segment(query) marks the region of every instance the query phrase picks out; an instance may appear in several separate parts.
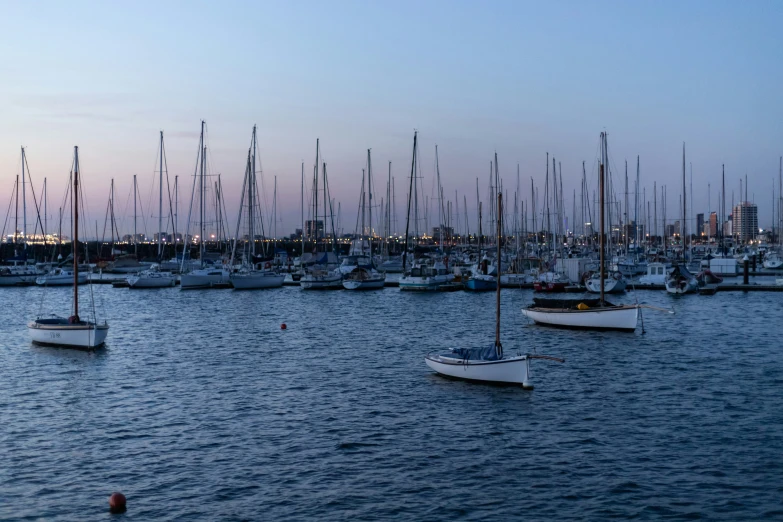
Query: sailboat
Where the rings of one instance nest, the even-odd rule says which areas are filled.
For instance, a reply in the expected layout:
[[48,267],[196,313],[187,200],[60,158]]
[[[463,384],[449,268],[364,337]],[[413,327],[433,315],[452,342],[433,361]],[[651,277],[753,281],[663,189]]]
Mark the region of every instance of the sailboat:
[[624,277],[621,271],[616,271],[611,276],[607,275],[604,278],[602,282],[600,279],[600,273],[595,273],[585,281],[585,286],[588,291],[592,293],[601,293],[601,286],[603,286],[604,293],[611,293],[620,294],[625,292],[627,285],[627,281]]
[[[440,256],[422,256],[414,260],[411,267],[407,269],[408,244],[410,239],[409,233],[411,218],[411,208],[414,208],[414,239],[417,243],[419,239],[418,228],[418,190],[417,181],[418,177],[417,170],[417,131],[414,135],[413,153],[407,210],[407,218],[405,240],[403,256],[403,275],[399,280],[399,287],[401,291],[433,291],[444,285],[451,283],[454,277]],[[441,232],[441,244],[443,235]]]
[[[190,271],[185,273],[186,266],[185,261],[187,256],[183,256],[181,272],[182,272],[180,289],[190,289],[209,288],[229,282],[229,272],[225,267],[213,264],[208,267],[205,262],[205,250],[206,238],[204,228],[205,221],[206,163],[206,148],[204,142],[205,121],[201,121],[201,129],[199,151],[198,176],[194,176],[194,184],[199,183],[199,219],[200,233],[198,237],[199,253],[199,268]],[[188,250],[188,242],[186,241],[184,250]],[[188,227],[190,223],[190,216],[189,214]]]
[[242,215],[241,210],[247,197],[248,240],[244,245],[248,250],[243,255],[241,268],[237,271],[230,274],[230,280],[234,289],[254,289],[282,287],[285,278],[285,274],[280,274],[273,270],[270,262],[266,261],[262,270],[257,269],[255,263],[256,249],[256,233],[255,229],[257,200],[259,200],[255,169],[257,145],[256,125],[253,130],[251,147],[248,151],[247,164],[240,203],[240,209],[230,265],[233,266],[236,249],[239,238]]
[[33,343],[82,348],[93,348],[102,345],[107,337],[109,327],[107,323],[99,324],[94,321],[86,321],[81,319],[79,315],[79,297],[78,290],[79,272],[78,253],[79,199],[79,170],[78,147],[74,147],[73,180],[73,253],[73,296],[72,315],[66,319],[59,317],[38,318],[27,324]]
[[[564,363],[563,359],[540,355],[505,355],[500,339],[500,322],[501,300],[500,270],[498,270],[496,285],[496,309],[495,340],[493,346],[474,348],[457,348],[445,353],[431,353],[425,356],[425,362],[431,369],[444,376],[479,382],[517,384],[526,389],[533,389],[530,377],[530,359],[547,359]],[[497,246],[497,258],[501,258],[501,249],[502,193],[498,193]]]
[[683,262],[678,265],[674,265],[672,270],[668,274],[666,280],[666,291],[671,294],[684,294],[696,292],[699,286],[696,277],[687,269],[686,265],[687,261],[686,257],[687,247],[686,204],[687,200],[686,193],[685,143],[683,145],[683,187],[682,210],[683,210],[681,234]]
[[163,131],[160,131],[159,174],[159,195],[158,230],[157,234],[158,238],[158,248],[157,256],[159,263],[151,265],[148,269],[128,277],[127,282],[130,288],[154,288],[173,287],[176,283],[176,278],[172,272],[161,269],[160,261],[162,260],[163,251],[164,233],[162,224],[163,208],[163,181],[164,159],[165,152],[164,143]]
[[[373,256],[372,241],[372,181],[371,152],[369,148],[367,151],[367,163],[368,167],[367,176],[367,183],[370,201],[369,208],[369,234],[367,239],[369,243],[369,257],[361,256],[357,256],[357,265],[347,274],[343,278],[342,284],[345,289],[350,290],[360,290],[381,289],[385,286],[386,273],[379,273],[375,267]],[[363,178],[361,201],[362,231],[360,243],[362,251],[364,247],[364,209],[366,205]]]
[[470,274],[464,284],[465,290],[472,291],[492,291],[496,290],[497,284],[497,268],[490,264],[490,260],[485,256],[483,256],[481,241],[482,235],[482,206],[479,202],[478,213],[478,222],[479,226],[478,241],[478,253],[479,259],[477,263],[471,267]]
[[[302,289],[309,290],[320,290],[343,289],[342,281],[343,277],[339,270],[334,269],[332,261],[336,259],[335,253],[327,250],[326,226],[327,212],[332,219],[332,228],[334,229],[332,212],[328,194],[328,185],[326,169],[326,162],[323,163],[323,190],[324,218],[323,222],[319,222],[318,217],[319,166],[320,156],[320,140],[317,140],[316,153],[316,162],[314,168],[313,211],[312,230],[314,237],[313,263],[307,267],[299,282]],[[318,253],[319,229],[323,228],[324,236],[324,252]],[[301,262],[305,261],[303,255]]]
[[605,247],[605,208],[604,201],[605,193],[604,170],[608,160],[606,133],[601,133],[601,161],[599,170],[600,216],[600,240],[599,281],[600,299],[567,300],[534,298],[534,303],[530,306],[521,310],[524,315],[538,324],[561,327],[590,329],[634,331],[637,324],[639,309],[639,305],[614,305],[604,300],[606,278]]

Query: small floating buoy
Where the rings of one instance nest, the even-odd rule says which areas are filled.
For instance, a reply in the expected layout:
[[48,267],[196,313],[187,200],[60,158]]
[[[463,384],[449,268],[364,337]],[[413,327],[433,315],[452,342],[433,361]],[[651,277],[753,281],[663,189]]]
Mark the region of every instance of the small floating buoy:
[[280,327],[282,331],[287,329],[287,327],[286,323],[282,323]]
[[109,498],[110,513],[123,513],[126,509],[126,498],[123,494],[118,492],[113,492]]

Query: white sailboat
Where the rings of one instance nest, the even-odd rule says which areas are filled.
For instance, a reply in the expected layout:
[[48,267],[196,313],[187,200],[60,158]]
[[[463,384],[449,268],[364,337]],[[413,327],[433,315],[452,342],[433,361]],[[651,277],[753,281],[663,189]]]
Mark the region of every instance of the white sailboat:
[[[344,275],[342,283],[343,287],[348,290],[364,290],[381,289],[385,286],[386,274],[377,271],[373,260],[372,237],[372,179],[371,152],[369,148],[367,151],[367,183],[370,201],[369,208],[369,233],[367,239],[369,243],[369,256],[358,256],[356,265],[349,273]],[[363,176],[361,202],[362,229],[361,240],[362,249],[363,251],[365,233],[364,228],[364,219],[366,203],[366,198],[364,188],[364,174]]]
[[418,242],[419,238],[418,227],[418,175],[417,171],[418,149],[417,132],[415,132],[414,137],[411,174],[408,201],[408,207],[404,248],[403,257],[403,275],[399,280],[399,287],[401,291],[433,291],[446,284],[451,283],[454,279],[454,274],[449,271],[441,256],[422,256],[414,260],[409,269],[407,261],[410,236],[411,211],[413,208],[414,236],[414,243]]
[[243,205],[247,195],[247,211],[248,239],[243,246],[244,247],[242,266],[238,271],[231,273],[229,278],[234,289],[251,289],[274,288],[282,287],[286,274],[280,274],[273,270],[271,262],[265,262],[263,270],[256,269],[255,261],[256,249],[256,234],[255,229],[257,201],[260,201],[256,179],[256,153],[257,149],[256,126],[254,126],[252,136],[251,147],[248,151],[247,164],[240,203],[240,209],[235,237],[233,244],[231,261],[230,265],[233,266],[237,246],[239,239]]
[[[176,277],[171,271],[163,270],[159,263],[150,266],[145,270],[129,276],[126,280],[128,284],[129,288],[162,288],[175,286],[176,282]],[[163,131],[160,131],[159,172],[159,211],[157,240],[158,244],[158,249],[157,256],[159,261],[162,260],[164,235],[162,224],[163,208],[163,160],[165,153],[163,137]],[[135,210],[134,212],[134,228],[135,226]]]
[[332,261],[336,259],[334,242],[332,252],[327,251],[328,247],[326,229],[327,217],[331,217],[333,241],[336,240],[333,221],[333,214],[331,210],[331,204],[328,194],[328,185],[326,169],[326,162],[323,163],[323,174],[321,178],[323,185],[323,202],[324,212],[323,216],[324,252],[318,253],[319,230],[318,209],[320,146],[320,140],[317,140],[316,153],[316,160],[314,168],[313,209],[312,232],[314,236],[314,247],[312,257],[314,261],[311,265],[305,268],[299,282],[302,289],[309,290],[322,290],[343,289],[342,281],[343,276]]
[[[500,295],[501,289],[499,271],[498,272],[496,286],[496,311],[495,340],[493,345],[485,348],[460,348],[444,353],[431,353],[425,356],[425,362],[431,369],[444,376],[477,382],[517,384],[526,389],[532,389],[533,385],[530,378],[530,359],[547,359],[562,362],[565,360],[547,356],[523,354],[515,355],[505,355],[500,339],[500,314],[501,306]],[[502,215],[502,193],[498,194],[497,254],[499,260],[501,255]]]
[[[204,138],[205,122],[202,120],[199,149],[199,175],[194,177],[194,184],[199,183],[199,210],[200,216],[199,223],[200,227],[199,242],[199,268],[190,271],[185,273],[186,266],[185,261],[186,256],[183,255],[180,282],[181,290],[210,288],[216,285],[224,284],[229,282],[229,270],[220,265],[205,266],[205,248],[206,240],[204,226],[205,221],[206,163],[206,148],[204,144]],[[185,241],[185,249],[188,249],[188,241]],[[189,214],[188,229],[190,224],[190,216]]]
[[534,299],[534,304],[521,310],[524,315],[538,324],[560,327],[588,329],[634,331],[637,324],[639,305],[613,305],[604,299],[606,278],[605,247],[605,213],[604,196],[605,186],[604,179],[608,156],[605,132],[601,134],[601,162],[599,168],[600,220],[600,235],[599,286],[600,298],[596,300],[578,300]]
[[[627,285],[627,280],[623,277],[622,273],[618,271],[610,276],[605,276],[603,280],[603,288],[604,293],[612,293],[619,294],[625,292]],[[601,287],[600,274],[596,273],[584,282],[587,290],[592,293],[601,293]]]
[[78,248],[78,216],[79,174],[78,147],[74,147],[73,192],[73,247],[74,255],[72,276],[73,296],[72,314],[67,318],[56,317],[38,318],[27,324],[33,343],[80,348],[94,348],[103,344],[108,334],[108,323],[99,324],[95,321],[81,320],[79,313],[79,306],[78,283],[79,279]]

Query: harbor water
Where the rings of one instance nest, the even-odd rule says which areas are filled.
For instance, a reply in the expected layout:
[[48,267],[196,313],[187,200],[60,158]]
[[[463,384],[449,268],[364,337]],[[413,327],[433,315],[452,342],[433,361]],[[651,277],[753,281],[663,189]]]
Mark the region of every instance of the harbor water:
[[532,302],[532,290],[503,291],[502,336],[505,353],[535,353],[565,357],[566,363],[532,360],[533,391],[447,380],[432,373],[422,361],[427,351],[491,344],[494,333],[494,294],[464,293],[409,294],[392,287],[373,292],[307,292],[296,287],[250,292],[223,290],[132,290],[92,284],[81,288],[82,295],[93,292],[99,318],[106,317],[111,327],[106,348],[91,352],[32,346],[25,325],[39,313],[68,313],[71,288],[3,288],[0,315],[0,520],[108,520],[107,497],[115,490],[128,496],[128,520],[533,520],[640,518],[751,520],[783,517],[783,358],[780,330],[783,294],[720,292],[713,296],[671,296],[664,292],[638,291],[609,299],[614,302],[639,302],[674,310],[672,314],[644,309],[644,327],[631,334],[560,330],[528,324],[519,309]]

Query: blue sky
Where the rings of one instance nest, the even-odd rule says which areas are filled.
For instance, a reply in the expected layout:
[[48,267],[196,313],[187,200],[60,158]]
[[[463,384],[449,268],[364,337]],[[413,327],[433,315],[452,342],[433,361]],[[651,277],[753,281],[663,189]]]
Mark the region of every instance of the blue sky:
[[641,180],[650,193],[654,181],[668,186],[670,217],[675,213],[680,186],[682,142],[693,165],[694,201],[698,211],[707,211],[707,183],[711,183],[714,210],[721,165],[726,164],[728,201],[732,188],[739,199],[739,178],[749,175],[749,194],[760,206],[762,226],[771,223],[772,186],[783,149],[783,31],[783,5],[779,2],[456,2],[166,2],[4,2],[0,31],[0,208],[4,212],[19,165],[19,146],[26,146],[35,184],[49,178],[51,208],[61,201],[73,146],[78,143],[92,220],[101,220],[112,176],[124,209],[133,174],[137,174],[146,207],[153,175],[159,129],[166,132],[169,172],[188,184],[193,171],[200,119],[207,120],[212,168],[222,176],[229,208],[237,206],[252,125],[257,123],[266,187],[278,176],[281,233],[299,225],[300,164],[311,173],[316,139],[320,137],[334,197],[341,202],[344,227],[352,231],[366,149],[372,148],[376,175],[385,178],[386,163],[392,160],[400,216],[414,128],[419,130],[425,189],[431,193],[435,143],[438,147],[445,194],[468,195],[470,213],[475,213],[475,177],[485,193],[490,159],[496,150],[506,187],[515,185],[516,163],[520,163],[524,199],[529,199],[530,176],[543,185],[547,151],[562,163],[565,193],[578,189],[584,160],[592,183],[599,132],[607,130],[614,165],[641,156]]

